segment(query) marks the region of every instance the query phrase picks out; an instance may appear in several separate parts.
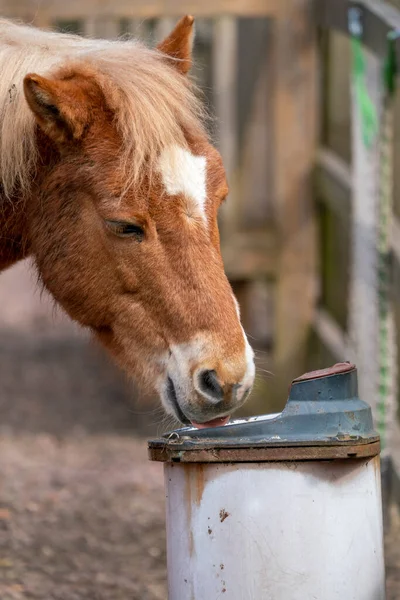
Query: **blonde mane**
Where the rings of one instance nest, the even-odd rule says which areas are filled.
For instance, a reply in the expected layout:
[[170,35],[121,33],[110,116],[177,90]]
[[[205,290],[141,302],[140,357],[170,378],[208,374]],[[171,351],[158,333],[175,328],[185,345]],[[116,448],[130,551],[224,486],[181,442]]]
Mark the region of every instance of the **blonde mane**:
[[162,149],[173,144],[186,145],[183,130],[203,134],[203,111],[190,81],[167,63],[158,51],[149,49],[136,41],[111,41],[86,39],[77,36],[48,32],[0,19],[0,176],[4,194],[9,197],[18,189],[24,194],[29,191],[38,159],[38,150],[36,144],[36,123],[25,99],[23,91],[23,79],[26,74],[34,72],[44,76],[50,76],[62,68],[84,68],[92,72],[101,88],[109,105],[115,112],[116,124],[121,134],[123,145],[121,159],[127,174],[127,185],[133,184],[140,176],[145,162],[151,166],[155,164]]

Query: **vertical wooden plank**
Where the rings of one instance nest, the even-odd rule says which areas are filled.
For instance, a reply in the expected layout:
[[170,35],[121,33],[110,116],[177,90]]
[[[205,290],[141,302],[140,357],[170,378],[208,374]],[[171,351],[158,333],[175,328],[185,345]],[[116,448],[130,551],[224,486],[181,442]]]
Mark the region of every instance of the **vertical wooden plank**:
[[209,19],[196,18],[195,23],[195,33],[193,49],[193,64],[190,75],[198,86],[201,88],[204,100],[208,107],[212,106],[213,102],[212,77],[212,43],[213,21]]
[[[268,139],[268,102],[263,102],[266,98],[266,87],[265,60],[253,75],[256,79],[254,87],[255,91],[251,117],[244,119],[248,126],[243,168],[239,166],[239,145],[238,84],[244,85],[242,81],[238,82],[238,59],[240,50],[245,53],[255,40],[249,36],[239,49],[239,25],[237,19],[231,16],[220,17],[213,25],[213,96],[218,130],[217,137],[227,173],[230,189],[229,197],[221,211],[221,238],[228,244],[240,233],[251,238],[252,232],[248,230],[245,234],[241,229],[252,226],[258,229],[266,224],[267,210],[266,158]],[[256,388],[245,410],[252,412],[264,411],[274,408],[272,404],[266,405],[266,400],[269,396],[265,386],[266,372],[269,366],[269,355],[266,351],[270,341],[271,325],[267,312],[271,307],[271,299],[267,282],[261,280],[252,282],[249,277],[231,283],[240,306],[242,323],[254,346],[262,351],[257,353],[257,364],[261,374],[258,378]]]
[[84,19],[83,28],[83,33],[85,37],[107,39],[116,39],[121,35],[120,24],[120,20],[114,17],[105,15],[91,15]]
[[103,39],[114,39],[118,38],[120,34],[119,19],[112,16],[105,15],[98,17],[96,25],[96,36]]
[[[240,224],[240,206],[239,173],[239,126],[237,96],[238,83],[237,79],[238,67],[238,23],[236,18],[227,15],[217,19],[214,23],[213,32],[212,72],[214,105],[217,127],[216,137],[224,162],[230,189],[228,200],[222,207],[220,213],[222,243],[232,241],[239,232]],[[249,330],[250,322],[249,316],[252,312],[251,284],[247,278],[240,281],[232,282],[233,289],[240,305],[242,322],[245,330]]]
[[[359,377],[359,388],[361,397],[371,405],[375,418],[377,405],[377,390],[379,375],[378,353],[379,349],[378,331],[379,323],[377,254],[378,234],[377,224],[379,195],[379,137],[377,131],[367,146],[364,137],[364,126],[362,108],[358,102],[357,78],[352,79],[352,147],[353,161],[352,232],[352,254],[349,311],[349,339],[352,356],[358,367]],[[366,92],[371,108],[375,112],[377,124],[381,118],[383,91],[381,83],[381,65],[373,55],[365,50],[366,71],[365,76]]]
[[247,130],[245,131],[240,162],[240,185],[239,192],[242,199],[240,207],[241,224],[245,227],[259,228],[266,225],[272,216],[272,188],[271,183],[273,179],[272,171],[273,157],[273,150],[270,138],[272,132],[270,103],[269,99],[270,84],[267,63],[257,82],[251,114],[249,118]]
[[119,20],[113,17],[100,15],[95,16],[90,16],[85,19],[84,24],[84,34],[86,37],[103,39],[116,39],[120,36]]
[[251,396],[241,411],[242,414],[247,416],[279,411],[282,407],[274,393],[275,383],[271,373],[271,337],[273,333],[273,304],[274,300],[271,285],[262,280],[235,281],[233,288],[241,310],[241,321],[252,346],[255,351],[255,359],[257,374],[256,381]]
[[88,16],[84,21],[83,26],[83,34],[85,37],[92,38],[96,38],[96,17],[92,16]]
[[154,30],[156,23],[156,19],[147,19],[133,18],[135,19],[130,19],[131,23],[131,32],[134,37],[147,43],[154,38]]
[[349,38],[343,34],[331,31],[328,36],[327,45],[327,57],[326,71],[327,87],[324,100],[325,106],[325,144],[347,162],[351,162],[351,126],[350,103],[350,80],[349,76],[351,59]]
[[274,151],[272,141],[273,128],[271,122],[272,113],[271,104],[270,58],[268,52],[270,42],[271,20],[265,19],[244,19],[239,22],[239,73],[241,77],[238,90],[239,100],[239,116],[240,138],[239,142],[240,154],[238,160],[240,164],[240,174],[239,193],[242,200],[240,207],[240,222],[242,227],[259,229],[272,219],[272,157]]
[[377,430],[381,437],[383,455],[389,454],[396,412],[397,394],[397,348],[393,304],[390,296],[388,259],[390,254],[393,193],[393,101],[390,90],[386,87],[382,76],[383,64],[373,55],[355,43],[354,48],[354,66],[352,75],[353,153],[353,208],[352,212],[353,252],[350,306],[350,339],[359,370],[359,382],[360,394],[371,406]]
[[140,24],[140,20],[128,17],[122,17],[120,20],[120,35],[126,37],[130,37],[134,35]]
[[[399,136],[400,128],[400,90],[398,85],[396,91],[395,97],[394,116],[394,129],[395,133],[394,138],[394,164],[396,165],[400,164],[400,134]],[[398,219],[400,216],[400,169],[395,169],[394,176],[394,211]]]
[[157,20],[154,32],[154,38],[157,43],[161,41],[169,35],[173,29],[177,21],[178,20],[171,17],[165,17]]
[[[347,331],[349,287],[349,266],[351,258],[351,236],[350,209],[345,216],[340,212],[333,211],[331,206],[322,203],[319,207],[320,254],[321,270],[321,302],[330,315],[343,330]],[[347,356],[340,356],[343,361]]]
[[290,2],[287,12],[275,20],[273,28],[272,50],[274,74],[273,101],[274,147],[274,188],[276,217],[281,243],[281,253],[278,280],[276,286],[276,336],[274,352],[274,371],[276,375],[276,385],[282,394],[290,380],[305,371],[306,347],[315,306],[317,286],[316,281],[316,231],[311,182],[315,156],[318,112],[317,75],[317,56],[316,33],[313,21],[312,2],[304,0]]
[[230,188],[229,200],[223,206],[221,210],[221,235],[227,237],[234,234],[237,218],[237,185],[236,181],[238,138],[238,125],[236,99],[237,79],[237,46],[238,40],[237,21],[235,17],[226,15],[215,20],[213,30],[213,62],[212,69],[214,106],[218,129],[217,136],[218,145],[223,158]]
[[[51,29],[54,16],[48,8],[42,8],[36,12],[33,19],[33,24],[37,27],[45,29]],[[11,15],[14,13],[7,13]]]
[[[237,85],[236,89],[237,149],[236,190],[233,239],[239,234],[250,247],[255,237],[262,235],[270,224],[271,217],[272,179],[271,175],[273,150],[272,141],[270,94],[270,74],[268,54],[271,20],[265,19],[246,18],[237,20],[238,35],[236,57]],[[257,381],[250,400],[245,408],[247,413],[258,413],[272,411],[276,408],[271,400],[271,391],[273,384],[269,371],[271,367],[271,342],[273,335],[273,285],[259,274],[255,280],[248,262],[249,273],[245,280],[234,283],[233,287],[241,307],[242,322],[256,353]]]

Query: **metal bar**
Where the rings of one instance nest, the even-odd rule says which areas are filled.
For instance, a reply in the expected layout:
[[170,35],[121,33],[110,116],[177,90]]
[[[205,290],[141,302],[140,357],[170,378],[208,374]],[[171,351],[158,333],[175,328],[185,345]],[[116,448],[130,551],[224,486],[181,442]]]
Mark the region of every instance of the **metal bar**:
[[[395,8],[384,1],[376,2],[376,0],[315,0],[315,5],[316,21],[319,26],[326,29],[335,29],[345,34],[349,34],[349,14],[352,9],[359,11],[362,26],[361,41],[366,46],[381,59],[385,60],[387,56],[388,46],[388,33],[400,30],[400,12]],[[396,56],[398,63],[400,60],[400,40],[395,39],[395,46]]]

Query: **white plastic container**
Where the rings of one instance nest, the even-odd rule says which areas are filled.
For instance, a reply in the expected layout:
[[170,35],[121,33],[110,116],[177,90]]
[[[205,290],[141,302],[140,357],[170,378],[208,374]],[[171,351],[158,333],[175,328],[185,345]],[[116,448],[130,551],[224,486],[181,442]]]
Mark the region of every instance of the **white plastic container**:
[[[150,444],[150,454],[154,460],[165,460],[168,580],[169,600],[385,600],[385,592],[379,442],[371,426],[369,408],[352,394],[357,373],[351,364],[321,376],[315,373],[295,381],[285,411],[274,419],[251,420],[204,433],[185,429]],[[322,398],[317,402],[308,400],[310,394]],[[353,432],[345,431],[347,422],[352,422]],[[327,428],[317,435],[318,423]],[[345,390],[348,399],[340,398]],[[307,434],[307,427],[315,433]]]

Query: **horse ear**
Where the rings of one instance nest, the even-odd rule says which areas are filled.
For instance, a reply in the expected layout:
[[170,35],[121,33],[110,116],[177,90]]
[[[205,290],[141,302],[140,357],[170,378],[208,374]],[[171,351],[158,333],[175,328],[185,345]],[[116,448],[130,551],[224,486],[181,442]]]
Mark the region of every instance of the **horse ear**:
[[192,65],[192,51],[194,36],[194,16],[186,15],[179,21],[169,36],[157,46],[157,49],[171,59],[170,63],[174,65],[177,70],[183,74],[187,74]]
[[24,79],[24,93],[29,106],[42,130],[57,143],[62,143],[72,139],[78,139],[82,136],[88,116],[84,101],[79,102],[82,91],[73,80],[56,80],[48,79],[36,74],[27,74]]

